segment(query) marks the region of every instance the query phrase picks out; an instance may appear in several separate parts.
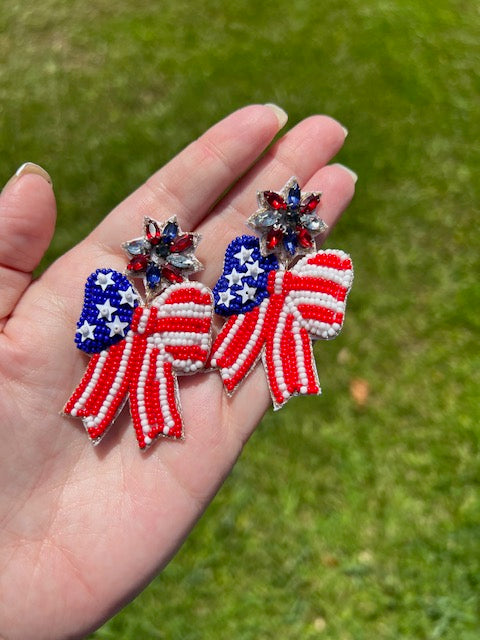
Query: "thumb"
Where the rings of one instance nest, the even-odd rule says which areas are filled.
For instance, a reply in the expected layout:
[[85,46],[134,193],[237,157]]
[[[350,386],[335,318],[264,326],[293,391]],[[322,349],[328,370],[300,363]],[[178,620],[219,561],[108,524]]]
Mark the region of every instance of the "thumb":
[[32,272],[38,265],[50,243],[55,227],[56,207],[51,178],[43,168],[33,163],[26,163],[21,166],[7,183],[0,195],[0,332],[32,278]]

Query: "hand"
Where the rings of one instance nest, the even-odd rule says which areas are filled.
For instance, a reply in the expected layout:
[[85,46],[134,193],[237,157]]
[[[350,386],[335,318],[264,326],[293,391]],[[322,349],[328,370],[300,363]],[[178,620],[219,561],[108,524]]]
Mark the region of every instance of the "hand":
[[[108,267],[123,271],[126,260],[119,244],[141,233],[144,214],[160,220],[176,214],[182,228],[203,234],[196,256],[206,265],[199,279],[212,287],[221,273],[225,248],[233,238],[246,232],[245,219],[256,210],[257,189],[278,189],[294,174],[305,190],[322,190],[321,216],[332,228],[354,193],[354,178],[342,165],[325,166],[344,144],[345,132],[336,121],[324,116],[314,116],[298,124],[258,159],[285,122],[274,108],[256,105],[239,110],[211,128],[114,209],[87,238],[52,265],[40,278],[32,282],[31,273],[45,252],[55,228],[55,200],[51,185],[42,177],[27,171],[11,180],[0,195],[0,407],[2,442],[0,457],[0,636],[10,640],[39,640],[81,636],[100,625],[143,588],[171,559],[229,472],[270,401],[263,371],[258,367],[230,400],[225,395],[218,372],[179,378],[185,426],[185,442],[158,440],[147,453],[139,451],[126,409],[98,447],[93,448],[80,423],[58,415],[83,374],[87,360],[73,345],[74,328],[82,307],[85,280],[95,268]],[[239,181],[216,205],[217,200],[234,182]]]

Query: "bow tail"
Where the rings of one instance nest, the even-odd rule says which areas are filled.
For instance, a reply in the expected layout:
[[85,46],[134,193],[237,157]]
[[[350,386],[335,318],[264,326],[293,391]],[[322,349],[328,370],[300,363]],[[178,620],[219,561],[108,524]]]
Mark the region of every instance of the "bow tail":
[[129,333],[124,340],[93,356],[80,383],[66,404],[63,411],[67,415],[83,418],[84,425],[90,438],[97,444],[120,412],[126,400],[129,383],[129,370],[132,351],[133,336]]
[[178,404],[179,398],[177,381],[172,369],[172,364],[164,359],[155,345],[154,336],[149,336],[146,340],[140,337],[136,347],[136,359],[130,389],[130,409],[134,427],[139,446],[143,449],[148,445],[159,435],[177,438],[183,438],[183,424]]
[[312,343],[307,331],[300,325],[293,314],[284,312],[278,314],[278,321],[268,338],[264,355],[264,364],[267,374],[270,391],[275,409],[279,409],[293,396],[310,394],[317,395],[321,392],[313,355]]
[[224,385],[228,393],[231,394],[254,366],[260,356],[266,339],[268,319],[267,310],[270,302],[266,298],[261,304],[245,314],[232,315],[222,329],[213,344],[210,365],[219,368]]

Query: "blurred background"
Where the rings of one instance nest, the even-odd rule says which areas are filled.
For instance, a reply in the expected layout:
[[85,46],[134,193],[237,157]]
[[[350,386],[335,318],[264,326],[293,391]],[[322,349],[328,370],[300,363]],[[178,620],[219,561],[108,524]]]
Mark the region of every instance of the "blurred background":
[[290,113],[289,127],[312,113],[329,113],[351,131],[337,159],[359,173],[356,198],[327,244],[351,252],[357,271],[344,330],[337,341],[316,345],[323,397],[292,402],[278,414],[268,413],[222,490],[176,558],[143,594],[90,638],[96,639],[327,639],[331,640],[412,639],[478,640],[480,636],[479,360],[478,337],[480,306],[478,228],[480,145],[480,5],[466,0],[246,0],[156,1],[3,0],[0,9],[0,176],[4,183],[25,160],[40,163],[53,177],[59,208],[58,229],[43,268],[81,238],[120,200],[206,128],[236,108],[251,102],[276,102]]

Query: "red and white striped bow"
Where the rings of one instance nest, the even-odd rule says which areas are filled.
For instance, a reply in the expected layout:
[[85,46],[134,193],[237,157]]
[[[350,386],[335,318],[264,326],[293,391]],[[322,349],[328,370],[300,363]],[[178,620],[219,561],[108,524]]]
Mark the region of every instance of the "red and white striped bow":
[[89,437],[97,444],[122,408],[128,396],[130,400],[130,409],[139,446],[144,449],[158,434],[174,438],[183,437],[183,423],[180,411],[176,374],[191,374],[203,368],[206,362],[211,344],[212,296],[211,291],[199,282],[183,282],[171,286],[155,299],[150,308],[140,306],[135,309],[131,326],[125,338],[107,349],[93,355],[83,378],[64,408],[64,413],[82,418]]
[[277,410],[294,395],[320,394],[320,387],[312,350],[312,339],[334,339],[342,328],[345,310],[346,298],[353,279],[352,263],[348,255],[339,250],[327,250],[308,255],[302,259],[290,271],[278,270],[270,272],[267,286],[269,294],[257,307],[246,313],[230,316],[213,344],[210,364],[219,368],[226,391],[232,394],[262,355],[274,406]]

